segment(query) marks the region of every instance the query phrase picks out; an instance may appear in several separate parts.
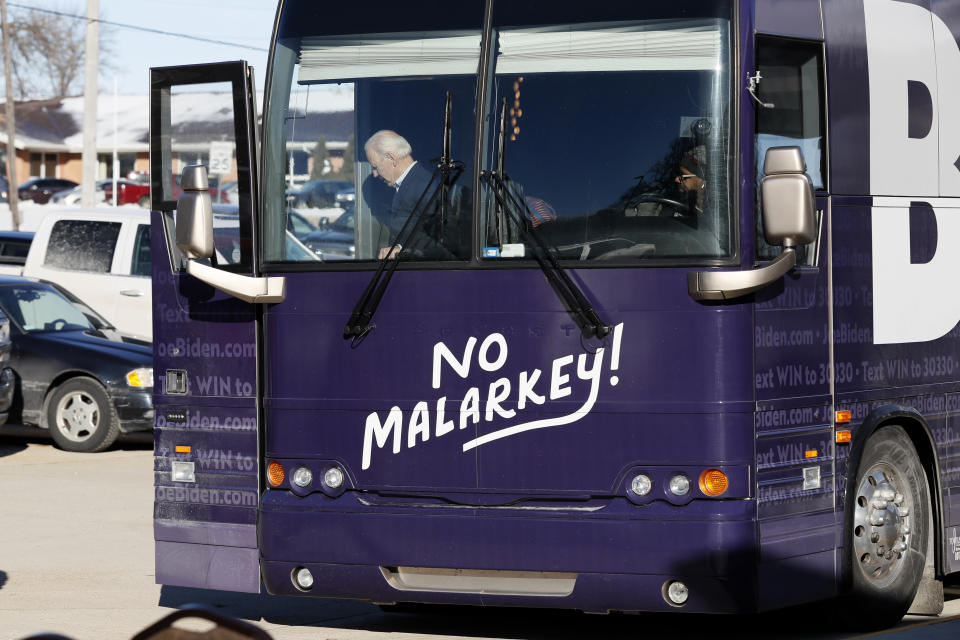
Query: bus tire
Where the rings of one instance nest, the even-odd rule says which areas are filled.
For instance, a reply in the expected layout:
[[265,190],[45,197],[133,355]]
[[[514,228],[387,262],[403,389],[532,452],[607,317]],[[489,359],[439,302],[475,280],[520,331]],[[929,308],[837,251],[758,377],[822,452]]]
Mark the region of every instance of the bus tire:
[[119,434],[119,422],[114,406],[101,385],[94,380],[86,377],[77,377],[67,381],[54,390],[47,405],[47,423],[52,437],[59,448],[69,451],[90,453],[104,450],[114,442]]
[[900,426],[890,425],[877,430],[867,441],[851,491],[855,491],[851,504],[852,516],[847,521],[845,553],[849,592],[841,603],[841,612],[849,626],[859,629],[881,629],[894,625],[905,615],[915,596],[925,566],[930,510],[930,500],[924,471],[910,438]]

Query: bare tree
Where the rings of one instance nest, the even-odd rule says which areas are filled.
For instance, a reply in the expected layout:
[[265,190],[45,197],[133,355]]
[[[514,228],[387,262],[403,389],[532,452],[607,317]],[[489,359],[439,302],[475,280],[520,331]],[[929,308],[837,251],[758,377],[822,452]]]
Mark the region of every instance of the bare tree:
[[0,22],[2,22],[3,38],[2,46],[3,52],[5,97],[6,141],[6,171],[8,200],[12,221],[12,227],[14,231],[19,230],[20,221],[18,199],[16,164],[15,131],[15,107],[12,93],[10,40],[9,36],[10,30],[8,22],[6,0],[0,0]]
[[[77,9],[61,8],[54,13],[32,10],[17,12],[10,24],[14,76],[17,98],[21,100],[65,97],[78,94],[82,91],[85,47],[84,39],[86,17]],[[100,35],[101,60],[109,57],[109,37],[104,37],[105,30],[101,24]]]

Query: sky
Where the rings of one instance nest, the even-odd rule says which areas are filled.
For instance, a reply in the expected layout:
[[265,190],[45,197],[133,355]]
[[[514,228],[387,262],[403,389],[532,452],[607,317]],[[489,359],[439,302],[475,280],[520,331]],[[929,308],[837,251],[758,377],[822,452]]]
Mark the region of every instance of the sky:
[[[200,41],[194,39],[146,32],[118,26],[100,25],[110,36],[109,56],[101,55],[101,62],[107,62],[109,67],[101,72],[99,83],[101,92],[113,93],[114,73],[118,76],[119,94],[146,94],[149,86],[149,67],[192,64],[244,59],[254,67],[258,88],[262,89],[265,75],[267,55],[277,3],[273,0],[98,0],[101,20],[138,27],[233,43],[240,46],[231,46]],[[87,0],[8,0],[8,13],[22,12],[24,7],[53,10],[76,15],[86,15]],[[78,29],[84,29],[84,22],[78,21]]]

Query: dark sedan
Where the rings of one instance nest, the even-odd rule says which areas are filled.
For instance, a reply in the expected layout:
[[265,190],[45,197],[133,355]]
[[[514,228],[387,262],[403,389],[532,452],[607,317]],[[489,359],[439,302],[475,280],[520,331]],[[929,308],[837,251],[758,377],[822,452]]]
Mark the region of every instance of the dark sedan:
[[45,204],[50,201],[53,194],[64,190],[71,189],[78,186],[76,182],[69,180],[53,178],[34,178],[19,185],[18,192],[19,199],[24,200],[32,200],[38,204]]
[[355,225],[354,208],[352,203],[346,211],[325,229],[312,232],[301,238],[302,242],[325,261],[350,260],[355,259]]
[[48,428],[56,444],[65,450],[91,452],[100,451],[111,445],[119,433],[151,429],[153,421],[152,395],[153,379],[151,343],[122,336],[94,312],[52,285],[12,276],[0,278],[0,307],[10,320],[12,348],[10,364],[16,373],[16,390],[10,420]]
[[336,198],[337,193],[353,186],[352,182],[337,180],[315,180],[306,183],[297,190],[288,193],[287,199],[290,206],[297,208],[303,207],[310,208],[329,208],[337,205]]
[[6,424],[13,403],[15,388],[15,373],[9,368],[12,348],[10,337],[10,322],[0,311],[0,425]]

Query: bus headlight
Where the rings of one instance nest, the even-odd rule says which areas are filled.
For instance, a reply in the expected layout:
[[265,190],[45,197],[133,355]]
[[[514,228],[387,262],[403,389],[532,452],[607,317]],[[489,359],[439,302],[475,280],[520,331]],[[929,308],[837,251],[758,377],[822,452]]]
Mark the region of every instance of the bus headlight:
[[152,388],[154,384],[152,368],[138,368],[127,373],[125,377],[128,386],[136,388]]
[[632,479],[631,488],[633,493],[639,496],[646,496],[652,490],[652,482],[649,476],[643,474],[639,474]]
[[690,480],[685,474],[676,474],[670,479],[669,486],[671,493],[677,496],[684,496],[689,492],[690,486]]
[[294,484],[302,488],[305,488],[310,485],[313,479],[312,473],[308,467],[299,467],[294,471],[293,480]]
[[342,484],[344,479],[344,475],[342,471],[339,467],[332,467],[327,469],[324,475],[323,481],[330,489],[338,489]]

